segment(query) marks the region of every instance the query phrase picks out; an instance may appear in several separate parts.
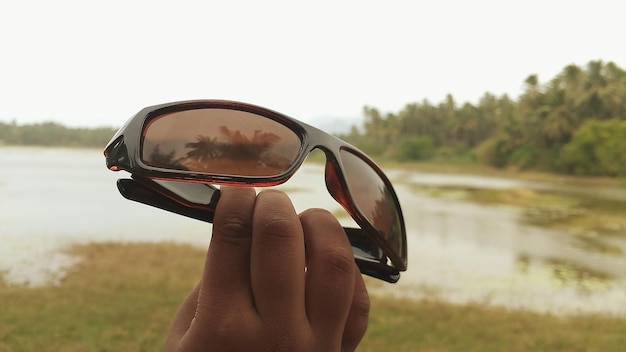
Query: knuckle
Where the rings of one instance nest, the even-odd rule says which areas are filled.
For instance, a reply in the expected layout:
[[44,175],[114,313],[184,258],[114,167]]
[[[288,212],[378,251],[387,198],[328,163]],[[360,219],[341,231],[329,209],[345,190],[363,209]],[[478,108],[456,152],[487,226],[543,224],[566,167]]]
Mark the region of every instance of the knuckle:
[[252,230],[252,226],[249,220],[243,216],[239,216],[236,214],[231,214],[230,216],[222,218],[222,220],[219,224],[215,225],[214,234],[218,237],[227,240],[236,241],[240,241],[243,239],[248,239],[250,236]]
[[255,231],[265,236],[274,237],[280,239],[291,237],[296,228],[295,224],[293,220],[283,216],[278,215],[274,215],[258,222],[255,227]]
[[324,250],[321,256],[321,262],[327,274],[333,277],[343,277],[352,278],[356,270],[356,265],[353,256],[352,251],[343,247],[331,247]]
[[289,200],[285,194],[281,192],[273,190],[265,190],[259,194],[255,210],[253,228],[254,235],[262,236],[266,241],[279,241],[290,238],[302,232],[302,226]]

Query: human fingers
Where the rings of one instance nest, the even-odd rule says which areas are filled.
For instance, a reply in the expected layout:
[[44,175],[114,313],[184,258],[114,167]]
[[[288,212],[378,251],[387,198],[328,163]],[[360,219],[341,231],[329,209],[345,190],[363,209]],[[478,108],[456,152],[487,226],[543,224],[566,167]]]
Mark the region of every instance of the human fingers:
[[357,270],[355,274],[355,281],[354,292],[352,302],[344,330],[342,340],[342,351],[354,351],[365,334],[366,333],[369,319],[370,301],[368,293],[361,273]]
[[255,190],[247,188],[222,187],[220,199],[215,212],[212,236],[207,254],[199,291],[196,314],[190,328],[192,334],[194,327],[202,331],[220,321],[220,318],[232,315],[233,311],[246,311],[254,308],[250,285],[250,252],[252,229],[252,219],[256,197]]
[[344,231],[335,217],[326,210],[318,209],[310,209],[299,215],[304,232],[307,258],[306,293],[306,308],[310,323],[313,329],[319,333],[332,337],[337,345],[341,344],[342,333],[346,324],[353,299],[355,280],[357,269],[350,244]]
[[251,282],[256,306],[262,319],[287,329],[287,324],[300,319],[305,321],[304,300],[305,253],[302,226],[290,200],[284,193],[272,189],[259,193],[255,206],[253,222],[252,250],[251,255]]
[[164,352],[174,351],[178,351],[178,346],[182,337],[185,335],[190,326],[191,322],[194,318],[198,302],[198,296],[200,288],[200,283],[199,283],[185,299],[175,314],[170,327],[164,348]]

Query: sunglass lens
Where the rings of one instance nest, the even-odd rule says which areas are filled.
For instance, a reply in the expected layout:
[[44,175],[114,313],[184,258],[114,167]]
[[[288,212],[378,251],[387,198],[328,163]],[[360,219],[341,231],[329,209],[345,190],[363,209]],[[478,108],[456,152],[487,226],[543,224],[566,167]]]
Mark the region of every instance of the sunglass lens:
[[367,163],[357,155],[347,150],[341,150],[340,155],[343,165],[345,179],[351,196],[356,206],[361,213],[373,226],[381,235],[390,248],[399,256],[404,260],[405,246],[402,221],[393,191],[388,187],[382,177]]
[[299,137],[294,131],[280,123],[264,116],[239,110],[210,108],[187,110],[159,116],[149,121],[144,128],[141,155],[142,161],[148,165],[161,168],[191,171],[199,173],[216,174],[235,176],[254,176],[258,177],[277,176],[285,172],[295,161],[300,151],[301,141]]

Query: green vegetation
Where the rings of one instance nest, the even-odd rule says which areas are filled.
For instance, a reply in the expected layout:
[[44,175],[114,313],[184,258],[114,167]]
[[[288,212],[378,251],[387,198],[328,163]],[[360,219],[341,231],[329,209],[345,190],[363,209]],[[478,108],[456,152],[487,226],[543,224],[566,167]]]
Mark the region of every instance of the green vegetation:
[[525,81],[525,90],[516,102],[506,95],[498,97],[486,92],[476,105],[470,103],[458,104],[451,95],[438,105],[427,101],[407,104],[401,111],[384,115],[374,107],[364,107],[365,122],[362,129],[355,127],[345,138],[373,156],[386,159],[440,162],[479,163],[500,168],[532,169],[579,175],[609,176],[626,175],[626,72],[612,62],[592,61],[583,68],[573,64],[568,66],[546,84],[540,85],[537,75],[530,75]]
[[[200,277],[205,251],[185,245],[168,243],[106,243],[75,246],[68,252],[84,259],[71,269],[61,285],[31,288],[0,283],[0,351],[156,351],[161,349],[170,321],[178,306]],[[369,328],[359,351],[619,351],[626,345],[626,319],[597,315],[585,315],[565,317],[488,307],[478,304],[456,305],[430,299],[421,301],[403,300],[374,295]],[[368,285],[381,283],[370,281]]]
[[607,175],[611,176],[626,175],[626,121],[610,120],[602,121],[592,120],[588,120],[577,130],[576,130],[570,143],[566,144],[563,148],[560,154],[561,159],[557,161],[557,166],[561,169],[575,174],[592,175]]
[[106,127],[96,128],[69,128],[54,122],[47,122],[35,124],[21,125],[14,123],[8,123],[0,122],[0,144],[15,145],[53,146],[76,147],[92,147],[103,148],[117,130]]
[[[626,72],[612,62],[590,61],[584,68],[571,63],[547,83],[541,84],[536,74],[529,75],[524,82],[526,88],[516,101],[507,95],[497,96],[486,92],[476,105],[469,102],[460,104],[449,94],[443,102],[434,104],[427,100],[408,104],[398,112],[382,114],[378,109],[368,106],[363,107],[364,126],[353,126],[351,133],[341,136],[378,160],[415,161],[466,165],[475,163],[501,168],[540,170],[565,174],[596,176],[626,176]],[[87,129],[81,128],[68,128],[53,122],[20,126],[0,122],[0,144],[94,147],[102,147],[115,132],[110,128]]]

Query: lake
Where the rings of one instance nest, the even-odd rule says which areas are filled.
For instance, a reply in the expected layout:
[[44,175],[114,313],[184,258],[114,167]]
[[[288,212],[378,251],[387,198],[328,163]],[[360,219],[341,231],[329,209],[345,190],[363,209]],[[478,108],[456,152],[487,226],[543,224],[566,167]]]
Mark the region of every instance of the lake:
[[[450,185],[464,185],[481,188],[501,188],[530,187],[538,190],[549,189],[552,185],[504,179],[463,175],[444,175],[393,169],[387,171],[397,190],[407,223],[409,254],[409,269],[397,284],[371,285],[370,292],[418,298],[434,296],[457,303],[476,302],[508,307],[559,313],[593,312],[626,315],[626,236],[613,236],[611,245],[622,250],[621,255],[594,253],[574,244],[569,234],[524,224],[517,208],[480,205],[457,199],[431,197],[413,190],[415,185],[441,186]],[[101,150],[16,147],[0,147],[0,271],[7,281],[32,285],[58,283],[66,269],[78,260],[62,253],[71,244],[98,241],[178,241],[205,247],[210,239],[211,225],[126,200],[116,191],[115,180],[129,175],[107,171]],[[307,164],[290,181],[280,187],[290,195],[298,212],[310,207],[322,207],[335,212],[341,208],[328,194],[324,185],[323,165]],[[624,189],[609,190],[607,196],[619,195]],[[589,192],[589,188],[569,189],[573,192]],[[351,219],[340,218],[347,226]]]

